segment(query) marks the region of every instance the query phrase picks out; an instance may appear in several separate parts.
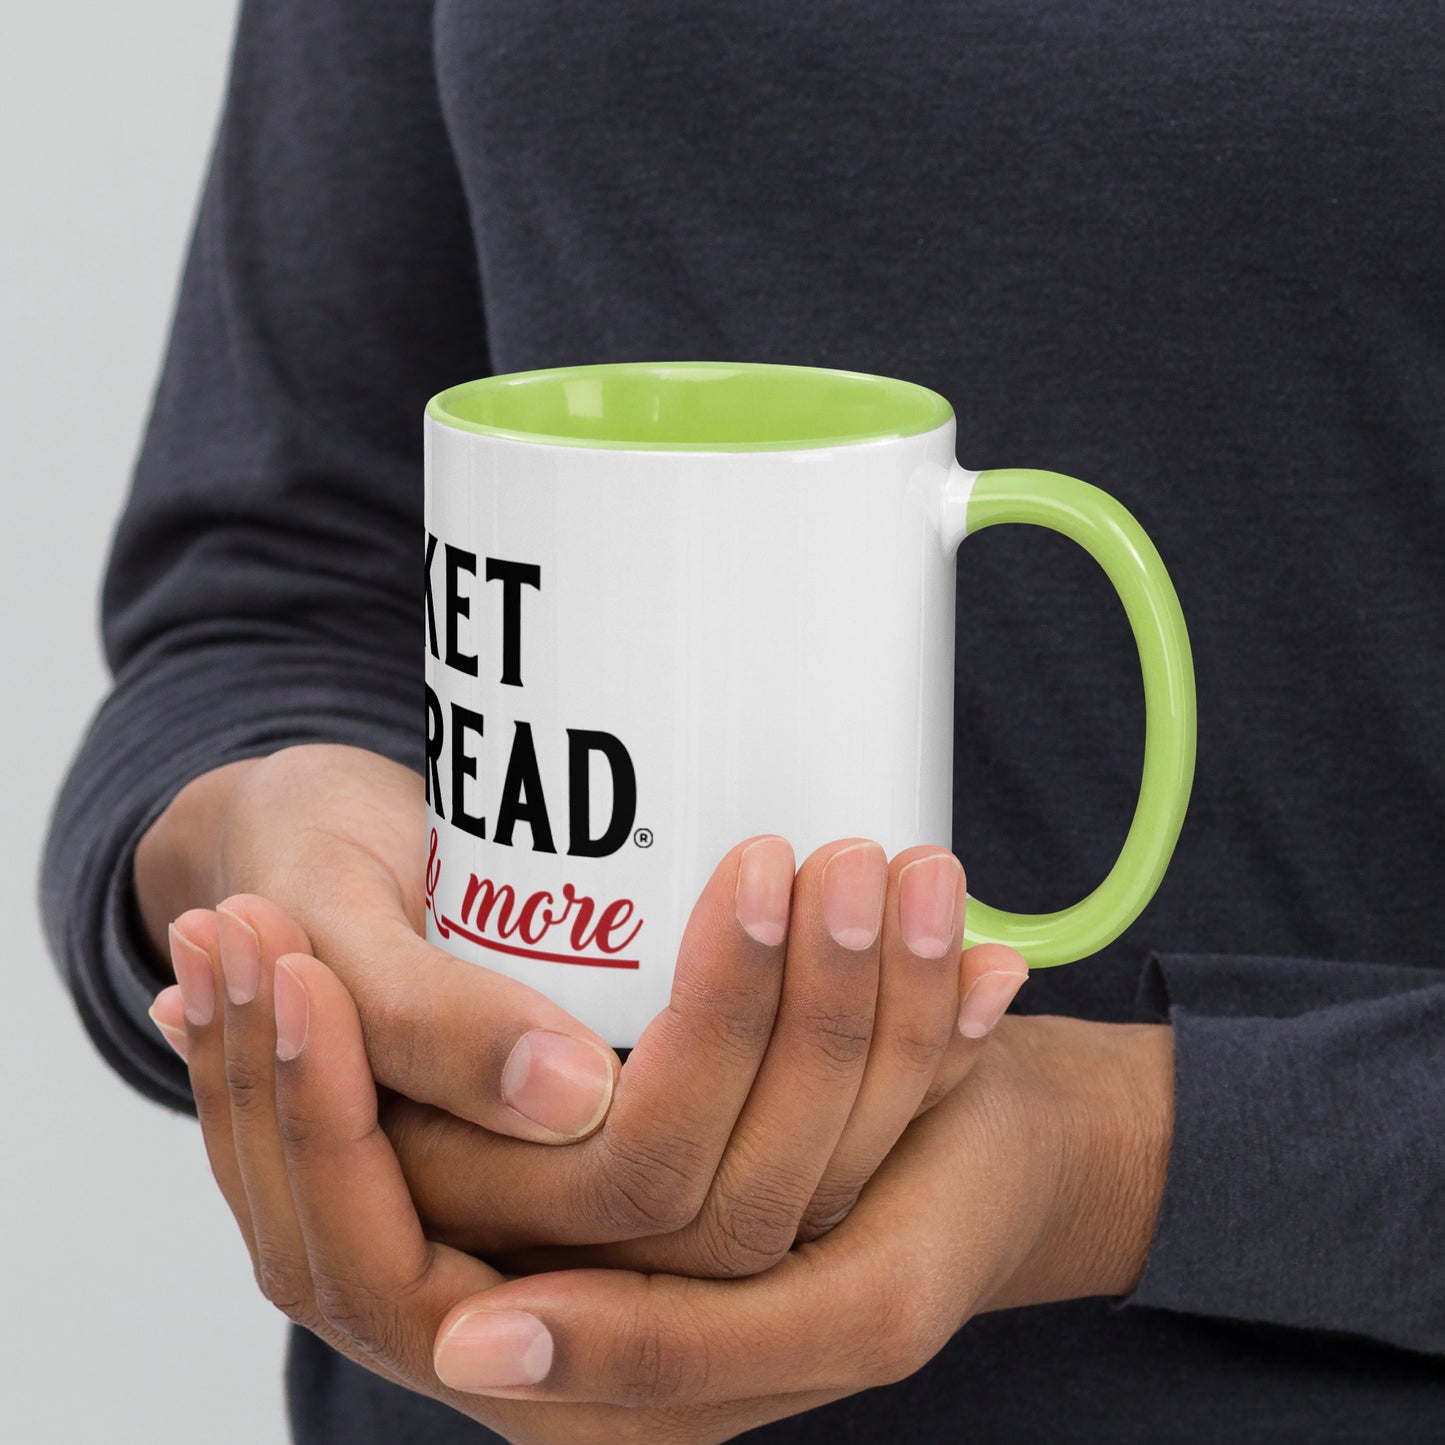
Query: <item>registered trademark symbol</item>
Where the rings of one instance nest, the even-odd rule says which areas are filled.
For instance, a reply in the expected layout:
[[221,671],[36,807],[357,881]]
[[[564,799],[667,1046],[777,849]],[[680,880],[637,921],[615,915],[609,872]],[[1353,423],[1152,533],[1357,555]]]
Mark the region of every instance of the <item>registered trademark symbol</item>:
[[646,828],[639,828],[634,833],[633,840],[637,847],[645,849],[652,846],[654,839],[652,831]]

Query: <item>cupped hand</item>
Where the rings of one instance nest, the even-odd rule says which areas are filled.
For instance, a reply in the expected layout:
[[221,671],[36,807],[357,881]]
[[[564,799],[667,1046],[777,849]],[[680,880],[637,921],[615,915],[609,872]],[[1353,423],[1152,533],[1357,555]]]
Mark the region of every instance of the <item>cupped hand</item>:
[[[542,1150],[476,1127],[448,1113],[398,1096],[383,1106],[382,1116],[430,1235],[525,1272],[580,1261],[708,1276],[753,1274],[775,1263],[800,1239],[817,1238],[841,1219],[912,1117],[959,1083],[979,1052],[980,1036],[1027,974],[1017,953],[992,946],[958,953],[965,904],[962,872],[953,856],[938,848],[912,848],[888,863],[877,844],[845,839],[817,851],[794,876],[792,851],[782,839],[766,837],[740,844],[721,861],[693,910],[679,955],[671,1003],[648,1028],[621,1074],[609,1118],[592,1138],[568,1150]],[[266,899],[230,899],[213,925],[197,913],[177,920],[176,967],[185,984],[190,955],[213,929],[219,947],[209,964],[229,977],[228,940],[243,926],[254,932],[266,977],[281,953],[305,948],[297,928]],[[239,1003],[225,990],[226,1030],[241,1035],[265,1004],[264,987],[253,1002]],[[960,1029],[959,978],[969,995],[967,1036]],[[590,1246],[585,1255],[557,1253],[557,1246]]]
[[133,871],[141,915],[156,946],[169,952],[189,1009],[198,1016],[215,1014],[222,990],[211,986],[207,955],[166,923],[185,910],[223,903],[218,946],[225,969],[225,993],[238,1008],[256,999],[267,1009],[270,997],[261,995],[262,960],[292,949],[317,954],[344,980],[359,1012],[376,1078],[382,1084],[500,1134],[534,1142],[563,1143],[588,1135],[600,1123],[610,1104],[619,1059],[598,1035],[533,988],[462,960],[425,942],[423,928],[424,787],[419,775],[374,753],[341,745],[296,746],[208,773],[184,788],[140,842]]
[[[532,1150],[400,1097],[383,1107],[383,1119],[430,1235],[523,1272],[582,1262],[712,1277],[747,1275],[769,1268],[798,1241],[818,1238],[842,1219],[912,1118],[961,1082],[981,1050],[984,1036],[1028,974],[1021,956],[997,945],[960,952],[966,898],[962,869],[951,853],[932,847],[907,849],[889,862],[876,843],[841,839],[814,852],[793,875],[791,849],[778,837],[740,844],[721,861],[694,908],[681,946],[670,1003],[644,1033],[620,1074],[610,1115],[594,1136],[567,1152]],[[562,1253],[538,1246],[606,1246]],[[961,1023],[960,990],[971,1000]]]
[[[980,1060],[974,1077],[910,1126],[839,1227],[748,1280],[712,1281],[615,1269],[567,1271],[508,1280],[472,1256],[426,1238],[398,1160],[382,1130],[358,1015],[340,980],[314,958],[294,954],[276,962],[270,1009],[254,1013],[243,1030],[187,1018],[183,1043],[216,1176],[246,1238],[263,1291],[289,1315],[366,1368],[453,1406],[518,1442],[710,1442],[914,1372],[977,1311],[1129,1289],[1141,1269],[1162,1187],[1170,1124],[1170,1030],[1033,1018],[1012,1021]],[[216,948],[208,915],[187,920],[203,947]],[[172,1029],[177,999],[170,990],[157,1001],[157,1016]]]

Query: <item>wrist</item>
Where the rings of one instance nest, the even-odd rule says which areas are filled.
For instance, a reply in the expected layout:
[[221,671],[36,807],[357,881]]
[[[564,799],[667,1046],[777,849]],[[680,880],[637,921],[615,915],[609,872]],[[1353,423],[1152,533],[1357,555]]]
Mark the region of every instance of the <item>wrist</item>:
[[1134,1288],[1144,1268],[1162,1198],[1173,1127],[1173,1035],[1168,1026],[1103,1024],[1058,1017],[1035,1016],[1007,1019],[1009,1044],[1028,1080],[1021,1097],[1052,1149],[1051,1205],[1031,1257],[987,1307],[998,1308],[1092,1296],[1122,1296]]
[[234,787],[259,759],[246,759],[218,767],[186,783],[141,837],[134,857],[133,880],[137,908],[147,936],[161,958],[168,957],[167,929],[171,920],[192,907],[213,907],[229,891],[222,887],[220,859],[222,824]]

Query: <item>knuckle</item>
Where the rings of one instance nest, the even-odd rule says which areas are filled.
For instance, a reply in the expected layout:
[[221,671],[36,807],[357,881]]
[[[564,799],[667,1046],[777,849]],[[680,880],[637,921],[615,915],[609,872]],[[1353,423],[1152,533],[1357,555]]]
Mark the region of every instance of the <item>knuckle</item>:
[[379,1353],[387,1342],[381,1338],[385,1332],[373,1301],[363,1298],[341,1281],[322,1278],[315,1282],[316,1303],[321,1318],[329,1328],[371,1354]]
[[792,1247],[797,1235],[797,1211],[790,1201],[756,1192],[720,1203],[710,1209],[707,1223],[698,1230],[693,1251],[707,1276],[719,1278],[741,1277],[764,1272],[784,1257]]
[[328,1327],[353,1342],[371,1356],[382,1359],[396,1359],[402,1356],[403,1337],[400,1308],[410,1291],[380,1292],[359,1278],[323,1271],[313,1272],[313,1289],[318,1313]]
[[297,1106],[294,1101],[288,1101],[276,1110],[277,1128],[286,1157],[292,1159],[311,1157],[325,1158],[347,1154],[368,1146],[382,1131],[373,1108],[369,1113],[365,1108],[328,1115]]
[[673,1140],[650,1142],[611,1136],[603,1133],[604,1163],[599,1199],[606,1220],[617,1228],[638,1234],[662,1234],[681,1229],[695,1218],[707,1193],[708,1177],[690,1158],[690,1151]]
[[776,999],[769,991],[742,984],[689,978],[675,980],[673,996],[668,1006],[670,1014],[690,1033],[702,1034],[703,1042],[732,1059],[750,1059],[766,1045],[773,1029]]
[[955,1023],[954,1017],[947,1017],[931,1025],[920,1021],[912,1021],[899,1027],[889,1041],[890,1048],[900,1065],[910,1071],[933,1074],[950,1043]]
[[232,1113],[244,1116],[271,1109],[274,1089],[274,1075],[269,1064],[262,1066],[247,1057],[228,1053],[225,1062],[225,1073]]
[[859,1196],[859,1189],[852,1188],[845,1190],[820,1191],[809,1204],[798,1227],[798,1240],[808,1242],[819,1239],[837,1227],[851,1212]]
[[230,1101],[228,1091],[209,1071],[195,1070],[192,1076],[192,1092],[199,1122],[209,1141],[215,1130],[224,1127],[228,1132],[230,1125]]
[[288,1258],[279,1258],[258,1248],[259,1257],[255,1267],[256,1284],[265,1298],[292,1321],[306,1328],[314,1328],[319,1320],[309,1269]]
[[831,1003],[823,1003],[800,1010],[797,1027],[808,1047],[799,1053],[799,1059],[812,1056],[830,1078],[841,1072],[851,1071],[866,1058],[873,1035],[873,1018],[871,1013],[842,1009]]
[[687,1403],[705,1394],[709,1372],[706,1353],[697,1334],[691,1331],[666,1335],[656,1322],[639,1316],[621,1342],[614,1378],[621,1403],[633,1408],[645,1407],[658,1402]]
[[278,1130],[285,1155],[289,1158],[305,1157],[318,1152],[323,1146],[334,1138],[334,1127],[325,1121],[291,1107],[278,1111]]

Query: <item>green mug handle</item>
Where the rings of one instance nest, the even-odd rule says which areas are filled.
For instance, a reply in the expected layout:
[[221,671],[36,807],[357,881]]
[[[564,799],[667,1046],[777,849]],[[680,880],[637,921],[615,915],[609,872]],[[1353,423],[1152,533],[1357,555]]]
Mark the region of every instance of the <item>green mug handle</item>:
[[[950,542],[1003,522],[1043,526],[1077,541],[1102,567],[1122,601],[1138,647],[1142,671],[1146,718],[1144,757],[1138,803],[1125,842],[1108,876],[1083,900],[1057,912],[1031,915],[1009,912],[968,898],[964,943],[1002,942],[1019,950],[1032,968],[1078,961],[1106,947],[1134,921],[1158,889],[1181,830],[1192,785],[1196,745],[1196,704],[1193,662],[1187,631],[1176,593],[1157,550],[1133,516],[1110,495],[1076,478],[1046,471],[1005,469],[981,472],[973,480],[961,510],[950,507],[958,526]],[[955,485],[968,475],[960,466],[952,478]]]

